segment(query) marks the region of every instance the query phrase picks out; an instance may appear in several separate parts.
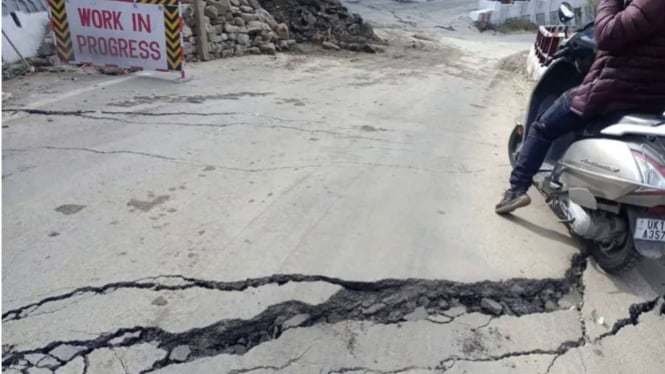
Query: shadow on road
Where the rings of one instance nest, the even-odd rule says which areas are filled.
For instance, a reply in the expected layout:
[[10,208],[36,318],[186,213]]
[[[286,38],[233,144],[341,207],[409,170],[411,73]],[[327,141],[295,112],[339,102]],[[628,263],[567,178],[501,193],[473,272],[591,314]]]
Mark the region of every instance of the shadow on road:
[[580,248],[582,248],[582,243],[570,237],[550,229],[537,225],[517,216],[511,215],[502,215],[501,217],[526,229],[538,235],[551,240],[557,241],[562,243]]

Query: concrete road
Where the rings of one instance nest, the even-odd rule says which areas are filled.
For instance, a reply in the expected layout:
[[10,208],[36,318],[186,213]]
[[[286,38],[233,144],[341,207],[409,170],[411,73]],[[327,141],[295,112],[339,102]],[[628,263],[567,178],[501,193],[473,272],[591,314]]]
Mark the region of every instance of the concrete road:
[[[609,277],[588,261],[538,197],[532,206],[507,219],[496,217],[491,209],[505,187],[509,171],[505,149],[506,138],[530,87],[521,74],[497,68],[499,61],[527,49],[532,36],[481,35],[463,27],[464,2],[410,3],[362,1],[348,5],[376,24],[377,32],[392,43],[381,55],[363,55],[346,52],[244,57],[188,66],[192,81],[175,84],[173,77],[148,74],[108,77],[80,71],[41,75],[3,83],[12,96],[3,103],[3,371],[11,373],[239,373],[520,372],[524,373],[623,372],[657,373],[665,364],[662,308],[665,280],[662,263],[648,262],[622,277]],[[447,19],[436,15],[448,3]],[[456,27],[436,28],[439,19]]]

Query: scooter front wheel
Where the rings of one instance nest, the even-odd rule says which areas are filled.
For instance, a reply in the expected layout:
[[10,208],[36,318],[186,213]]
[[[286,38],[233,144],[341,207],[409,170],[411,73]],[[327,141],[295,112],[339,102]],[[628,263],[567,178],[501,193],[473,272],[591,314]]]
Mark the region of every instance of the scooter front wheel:
[[514,167],[518,159],[524,133],[524,127],[521,125],[517,125],[513,130],[510,135],[508,143],[508,151],[509,161],[512,167]]

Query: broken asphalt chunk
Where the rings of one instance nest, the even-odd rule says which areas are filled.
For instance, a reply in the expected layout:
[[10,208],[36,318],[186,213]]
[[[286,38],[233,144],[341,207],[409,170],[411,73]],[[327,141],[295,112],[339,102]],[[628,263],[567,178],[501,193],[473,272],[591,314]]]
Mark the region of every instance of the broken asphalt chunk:
[[299,314],[294,316],[288,320],[283,323],[282,327],[284,330],[301,326],[304,323],[310,318],[310,314],[306,314],[302,313],[304,314]]
[[375,313],[386,307],[386,304],[382,303],[378,303],[368,308],[363,311],[363,314],[368,315],[374,314]]
[[481,307],[483,311],[490,313],[494,315],[500,315],[503,311],[503,306],[499,303],[489,298],[483,298],[481,301]]
[[191,353],[191,348],[187,345],[181,345],[174,348],[169,355],[169,359],[175,361],[179,362],[183,362],[187,360],[187,359]]
[[64,362],[70,361],[76,354],[88,348],[84,346],[79,346],[64,344],[58,346],[49,352],[51,355]]
[[423,307],[418,307],[411,313],[404,316],[404,320],[409,321],[416,321],[423,320],[427,319],[428,315],[427,310]]

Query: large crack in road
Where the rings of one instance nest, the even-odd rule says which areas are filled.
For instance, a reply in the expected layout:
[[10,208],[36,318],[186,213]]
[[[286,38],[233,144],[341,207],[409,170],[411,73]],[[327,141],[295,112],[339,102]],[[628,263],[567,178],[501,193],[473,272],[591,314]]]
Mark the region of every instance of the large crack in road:
[[[469,284],[439,280],[409,279],[390,279],[373,282],[356,282],[323,276],[298,274],[278,275],[236,282],[216,282],[176,276],[159,277],[135,281],[113,283],[97,287],[83,287],[64,294],[48,297],[36,302],[5,312],[2,317],[4,323],[29,318],[46,305],[86,294],[104,295],[125,288],[136,288],[158,292],[202,288],[220,291],[241,291],[271,284],[282,285],[292,282],[323,282],[343,287],[323,304],[311,305],[296,301],[287,301],[270,306],[262,313],[249,320],[223,320],[205,327],[192,329],[181,333],[172,333],[157,327],[136,327],[119,329],[90,340],[56,341],[37,349],[21,351],[5,350],[3,366],[25,368],[31,367],[25,356],[37,354],[56,358],[48,361],[47,369],[55,370],[80,356],[85,356],[98,349],[117,347],[127,347],[143,343],[157,342],[160,349],[170,352],[185,345],[189,348],[188,360],[221,354],[243,354],[257,345],[278,338],[288,328],[308,327],[324,323],[335,323],[347,320],[366,321],[382,324],[395,324],[409,318],[413,313],[446,315],[447,310],[457,307],[464,307],[467,313],[474,312],[489,314],[493,316],[508,315],[520,316],[551,311],[558,301],[580,283],[586,260],[583,256],[575,256],[565,277],[558,279],[513,279],[501,282],[487,281]],[[76,353],[65,359],[53,357],[53,352],[64,347],[73,347]],[[167,357],[152,364],[150,371],[180,362]],[[448,321],[437,323],[451,323],[457,315],[451,315]]]
[[[4,323],[30,318],[46,305],[86,294],[103,296],[124,288],[137,288],[153,292],[186,290],[194,287],[225,292],[246,290],[271,284],[282,285],[292,282],[325,282],[343,288],[322,304],[311,305],[298,301],[287,301],[270,306],[257,316],[247,320],[229,318],[201,328],[195,328],[179,333],[172,333],[158,327],[139,326],[119,329],[88,340],[55,341],[41,348],[19,351],[10,346],[3,347],[3,367],[16,369],[23,373],[34,367],[55,371],[81,356],[86,363],[89,355],[98,349],[128,347],[146,343],[153,344],[168,354],[147,366],[146,373],[174,364],[222,354],[242,355],[259,344],[279,338],[286,330],[297,327],[304,328],[320,324],[347,321],[370,321],[377,324],[397,324],[418,315],[425,318],[435,315],[449,317],[445,320],[430,320],[435,323],[450,323],[462,314],[476,312],[490,315],[494,318],[503,315],[523,316],[528,314],[552,312],[561,308],[553,308],[567,293],[583,291],[582,276],[587,264],[585,255],[573,256],[571,266],[564,277],[559,279],[512,279],[504,281],[486,281],[468,284],[439,280],[409,279],[390,279],[373,282],[357,282],[317,275],[290,274],[278,275],[235,282],[219,282],[176,276],[162,276],[134,281],[112,283],[96,287],[84,287],[59,295],[47,297],[39,301],[5,312],[2,317]],[[512,357],[528,355],[553,355],[550,369],[558,357],[589,342],[584,333],[578,340],[562,342],[558,348],[553,350],[536,349],[480,358],[450,357],[441,360],[439,365],[430,369],[446,372],[459,361],[497,361]],[[612,329],[592,342],[596,342],[618,333],[624,327],[638,324],[640,315],[654,310],[665,297],[630,306],[629,317],[616,322]],[[665,315],[665,303],[661,303],[660,313]],[[464,309],[460,312],[446,314],[452,309]],[[174,351],[186,352],[185,356]]]
[[[146,373],[174,364],[222,354],[242,355],[260,344],[279,338],[286,330],[297,327],[304,328],[326,323],[332,324],[344,321],[370,321],[377,324],[397,324],[417,315],[427,318],[434,315],[447,316],[447,320],[431,321],[435,323],[450,323],[462,314],[476,312],[498,317],[504,315],[524,316],[529,314],[553,312],[561,299],[571,292],[583,291],[582,276],[587,264],[586,256],[578,255],[572,259],[571,266],[564,277],[559,279],[514,279],[503,281],[489,281],[467,284],[442,280],[406,279],[390,279],[373,282],[348,281],[324,276],[296,274],[278,275],[235,282],[219,282],[176,276],[163,276],[128,282],[118,282],[96,287],[83,287],[64,294],[48,297],[36,302],[5,312],[2,317],[4,324],[29,318],[47,305],[87,294],[102,296],[126,288],[135,288],[153,292],[186,290],[192,288],[201,288],[225,292],[240,291],[272,284],[323,282],[343,287],[324,303],[313,305],[291,300],[269,306],[262,313],[248,320],[228,319],[200,328],[195,328],[179,333],[173,333],[158,327],[141,326],[122,328],[88,340],[54,341],[40,348],[19,351],[10,346],[3,347],[3,367],[25,372],[33,366],[54,371],[79,357],[85,358],[97,349],[129,347],[148,342],[168,353],[163,358],[147,366]],[[583,346],[589,341],[584,334],[577,340],[564,342],[555,350],[532,350],[474,359],[459,357],[447,357],[434,369],[444,371],[452,367],[458,361],[497,361],[510,357],[539,354],[554,355],[551,366],[556,359],[571,349]],[[628,317],[617,322],[610,331],[597,338],[596,342],[616,334],[624,327],[637,324],[641,314],[651,311],[658,306],[659,298],[631,306]],[[173,351],[185,349],[186,357],[174,357]],[[464,309],[462,313],[446,314],[451,308]],[[660,312],[665,315],[665,303]]]
[[501,304],[502,310],[499,314],[523,315],[545,311],[547,302],[559,300],[580,277],[584,259],[578,256],[573,260],[574,266],[569,271],[570,275],[560,279],[514,279],[501,282],[487,281],[469,284],[440,280],[406,279],[389,279],[371,282],[348,281],[328,276],[295,274],[275,275],[235,282],[220,282],[177,276],[161,276],[134,281],[120,282],[97,286],[82,287],[60,295],[48,297],[36,302],[7,311],[2,315],[3,323],[28,318],[40,308],[48,304],[90,293],[102,295],[124,288],[133,288],[154,291],[174,291],[198,288],[221,291],[242,291],[271,284],[282,285],[289,283],[306,283],[323,282],[344,288],[328,302],[335,306],[340,302],[346,302],[354,309],[357,300],[362,300],[362,304],[377,305],[381,302],[385,303],[384,311],[402,303],[416,301],[412,309],[419,306],[430,308],[436,307],[435,302],[441,303],[443,310],[451,306],[441,302],[457,299],[457,305],[464,305],[471,311],[483,311],[482,298],[492,298]]

